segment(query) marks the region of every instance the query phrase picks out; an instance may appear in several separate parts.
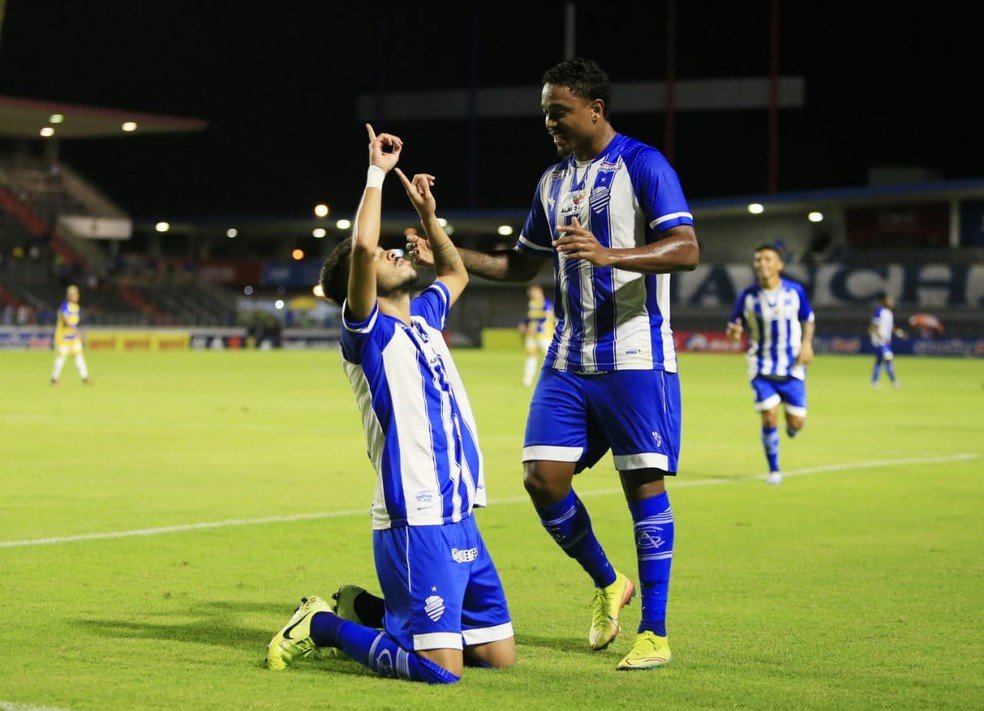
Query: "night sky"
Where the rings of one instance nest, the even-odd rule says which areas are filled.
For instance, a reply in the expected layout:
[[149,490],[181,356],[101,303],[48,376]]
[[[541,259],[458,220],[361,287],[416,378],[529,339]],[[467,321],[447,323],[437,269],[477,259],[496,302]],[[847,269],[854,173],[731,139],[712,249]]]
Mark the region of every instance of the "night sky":
[[[136,218],[252,215],[278,217],[309,215],[313,203],[326,201],[339,211],[352,211],[362,187],[366,136],[356,113],[356,95],[375,91],[381,75],[390,91],[468,87],[469,74],[469,21],[478,6],[478,71],[482,87],[539,86],[541,73],[564,57],[563,3],[341,3],[273,2],[254,12],[244,2],[8,0],[0,37],[0,94],[199,118],[210,122],[206,133],[66,142],[61,157],[87,175]],[[864,185],[869,166],[925,167],[953,179],[984,176],[984,141],[978,104],[984,70],[978,34],[984,26],[984,3],[940,2],[911,11],[889,2],[781,3],[780,75],[805,78],[805,106],[779,112],[779,191]],[[765,110],[677,113],[674,164],[690,200],[762,193],[767,191],[767,118]],[[737,0],[726,3],[677,0],[677,79],[767,76],[769,69],[769,0]],[[665,80],[665,3],[577,2],[577,54],[596,59],[615,81]],[[539,117],[482,120],[479,125],[479,208],[523,208],[529,204],[537,178],[555,156]],[[398,133],[407,143],[402,167],[436,173],[440,205],[448,209],[467,207],[465,121],[395,122],[378,128]],[[613,124],[620,131],[662,148],[664,116],[617,113]],[[382,54],[378,45],[380,18],[385,18],[388,42]]]

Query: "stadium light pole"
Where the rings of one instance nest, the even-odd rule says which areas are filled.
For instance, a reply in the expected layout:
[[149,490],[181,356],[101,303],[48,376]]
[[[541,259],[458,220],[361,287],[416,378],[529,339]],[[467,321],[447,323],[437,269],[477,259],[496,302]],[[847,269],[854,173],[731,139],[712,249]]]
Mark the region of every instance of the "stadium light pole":
[[570,59],[574,57],[576,52],[576,6],[574,2],[565,2],[565,32],[564,59]]
[[780,32],[779,19],[779,0],[770,0],[770,69],[768,123],[768,192],[774,194],[778,189],[778,104],[779,36]]
[[666,81],[664,137],[663,148],[667,159],[672,165],[675,160],[675,55],[676,33],[676,0],[667,0],[666,17]]

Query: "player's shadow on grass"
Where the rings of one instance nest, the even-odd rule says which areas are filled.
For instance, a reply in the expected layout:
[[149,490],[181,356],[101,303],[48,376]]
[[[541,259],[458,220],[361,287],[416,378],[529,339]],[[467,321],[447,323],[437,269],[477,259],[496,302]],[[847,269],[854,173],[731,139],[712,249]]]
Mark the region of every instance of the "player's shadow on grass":
[[[235,620],[244,613],[270,613],[271,618],[279,621],[291,612],[282,604],[214,602],[194,604],[190,609],[176,609],[139,618],[129,617],[125,619],[81,619],[76,621],[80,626],[89,628],[104,636],[133,639],[157,639],[240,648],[244,646],[264,648],[277,629],[261,629],[242,625]],[[185,621],[174,623],[175,618]]]

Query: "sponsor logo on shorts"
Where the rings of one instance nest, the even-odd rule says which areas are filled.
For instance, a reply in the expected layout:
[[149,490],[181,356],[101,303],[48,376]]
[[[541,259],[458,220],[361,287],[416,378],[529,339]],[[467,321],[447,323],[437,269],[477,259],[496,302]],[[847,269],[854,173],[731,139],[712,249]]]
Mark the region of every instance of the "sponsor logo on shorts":
[[478,557],[478,548],[464,549],[451,548],[452,559],[458,563],[465,563],[475,561]]
[[657,448],[662,447],[663,440],[661,435],[657,430],[653,430],[651,433]]
[[445,610],[445,602],[440,596],[432,595],[425,599],[425,612],[432,621],[437,622],[442,617]]

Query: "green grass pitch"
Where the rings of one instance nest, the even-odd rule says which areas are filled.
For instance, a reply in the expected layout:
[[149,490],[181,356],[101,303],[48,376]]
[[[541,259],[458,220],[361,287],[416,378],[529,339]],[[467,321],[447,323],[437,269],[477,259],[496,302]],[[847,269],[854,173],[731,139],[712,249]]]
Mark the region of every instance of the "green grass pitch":
[[[613,667],[631,644],[639,613],[637,602],[623,613],[624,634],[606,652],[591,653],[586,644],[591,583],[543,532],[523,490],[519,454],[530,391],[521,386],[522,353],[459,351],[455,355],[479,422],[491,504],[477,518],[506,586],[517,636],[519,664],[508,671],[466,670],[462,684],[442,688],[376,678],[351,661],[304,660],[283,674],[262,668],[265,645],[304,594],[328,595],[342,582],[357,582],[376,591],[367,509],[374,486],[358,415],[336,352],[91,353],[92,387],[81,386],[69,361],[58,388],[47,384],[51,353],[0,353],[0,706],[84,709],[467,708],[980,708],[984,701],[981,645],[984,361],[900,358],[896,364],[905,388],[871,390],[868,358],[821,356],[810,370],[810,420],[801,435],[780,445],[786,480],[779,488],[766,486],[758,425],[741,357],[685,354],[681,359],[685,432],[680,476],[668,485],[678,526],[668,620],[674,662],[664,670],[619,674]],[[609,458],[575,480],[601,540],[617,567],[635,576],[631,523]]]

